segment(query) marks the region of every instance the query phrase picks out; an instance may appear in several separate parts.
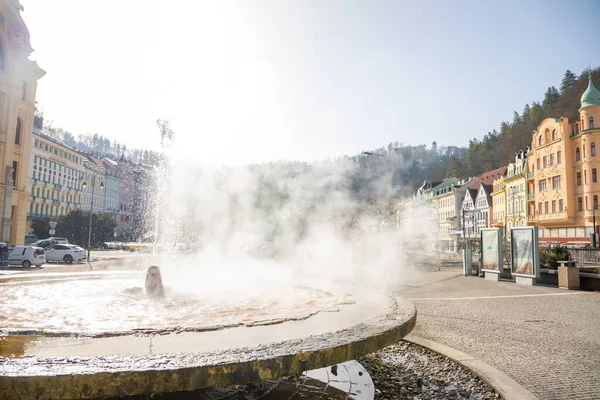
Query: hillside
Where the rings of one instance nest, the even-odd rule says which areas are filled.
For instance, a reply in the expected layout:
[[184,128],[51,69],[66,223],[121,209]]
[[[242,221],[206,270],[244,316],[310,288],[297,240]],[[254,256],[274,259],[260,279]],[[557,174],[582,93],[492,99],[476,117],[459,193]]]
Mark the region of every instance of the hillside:
[[[549,87],[545,93],[542,101],[534,101],[530,104],[525,104],[520,114],[515,110],[513,120],[500,123],[499,131],[495,129],[485,135],[483,139],[470,139],[465,158],[454,160],[461,165],[455,171],[462,170],[462,174],[456,176],[461,177],[475,176],[487,171],[506,165],[513,159],[515,152],[531,145],[531,134],[546,117],[568,117],[571,122],[578,120],[578,110],[580,106],[580,99],[588,84],[588,71],[583,71],[578,78],[571,71],[567,70],[563,78],[559,89],[553,86]],[[595,83],[600,83],[600,69],[592,69],[592,76]]]

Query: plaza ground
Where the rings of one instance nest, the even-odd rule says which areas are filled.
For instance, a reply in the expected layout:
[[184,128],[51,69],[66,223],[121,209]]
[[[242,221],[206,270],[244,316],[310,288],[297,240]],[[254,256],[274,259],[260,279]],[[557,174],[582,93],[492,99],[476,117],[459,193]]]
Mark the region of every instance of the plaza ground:
[[599,399],[600,392],[600,292],[567,291],[555,288],[539,286],[528,287],[508,282],[493,282],[472,276],[464,277],[461,268],[444,268],[439,272],[431,272],[412,276],[396,287],[396,292],[413,301],[417,309],[417,324],[412,334],[444,345],[471,355],[503,372],[518,382],[540,399]]

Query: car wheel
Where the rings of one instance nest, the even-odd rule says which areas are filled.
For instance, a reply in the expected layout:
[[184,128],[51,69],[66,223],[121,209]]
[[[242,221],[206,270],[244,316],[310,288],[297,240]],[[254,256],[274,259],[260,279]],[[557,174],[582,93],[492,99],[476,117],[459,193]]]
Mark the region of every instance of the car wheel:
[[65,255],[63,259],[65,263],[71,264],[73,261],[73,257],[70,255]]
[[24,261],[23,261],[22,265],[24,266],[22,267],[29,268],[30,268],[32,264],[31,263],[30,261],[26,260]]

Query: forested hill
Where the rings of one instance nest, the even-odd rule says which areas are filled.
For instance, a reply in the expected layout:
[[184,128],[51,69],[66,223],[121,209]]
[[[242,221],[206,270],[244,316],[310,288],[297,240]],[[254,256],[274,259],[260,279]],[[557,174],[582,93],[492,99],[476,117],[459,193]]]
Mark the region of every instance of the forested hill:
[[[559,88],[552,86],[547,89],[541,101],[534,101],[530,104],[525,104],[521,112],[514,111],[513,121],[501,122],[499,129],[487,133],[483,139],[473,139],[469,141],[469,145],[464,159],[457,158],[453,159],[451,175],[459,177],[477,176],[487,171],[504,166],[514,160],[514,153],[519,150],[531,145],[531,139],[532,133],[544,119],[551,117],[555,118],[568,117],[571,123],[577,121],[579,117],[580,98],[587,87],[589,74],[587,70],[581,73],[579,77],[567,70],[564,75]],[[595,68],[592,72],[592,78],[596,86],[600,85],[600,68]]]

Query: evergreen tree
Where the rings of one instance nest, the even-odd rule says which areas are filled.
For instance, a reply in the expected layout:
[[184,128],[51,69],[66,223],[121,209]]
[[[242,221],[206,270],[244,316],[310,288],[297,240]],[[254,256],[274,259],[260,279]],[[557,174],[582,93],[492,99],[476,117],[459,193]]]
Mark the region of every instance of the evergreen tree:
[[560,92],[564,94],[565,90],[571,87],[576,83],[577,79],[576,75],[569,70],[567,70],[562,80],[560,88]]
[[460,159],[456,156],[453,156],[450,161],[449,167],[448,176],[451,177],[461,178],[465,176],[465,172],[464,166]]
[[531,109],[529,105],[530,104],[526,104],[522,112],[521,117],[522,122],[525,123],[525,124],[530,122],[531,116]]

